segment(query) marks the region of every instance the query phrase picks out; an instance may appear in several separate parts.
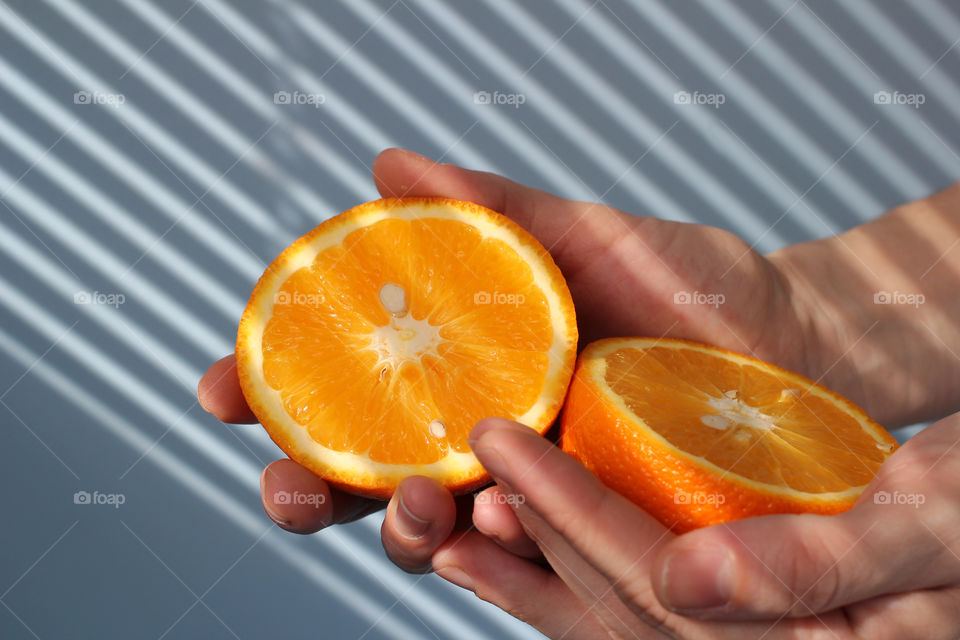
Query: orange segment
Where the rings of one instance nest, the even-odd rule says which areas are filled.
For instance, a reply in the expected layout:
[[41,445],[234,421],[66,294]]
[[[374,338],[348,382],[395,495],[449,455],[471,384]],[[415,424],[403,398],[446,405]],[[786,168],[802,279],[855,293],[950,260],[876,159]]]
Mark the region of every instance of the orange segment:
[[770,364],[721,349],[682,340],[640,338],[598,340],[585,349],[579,360],[562,421],[562,446],[609,485],[679,531],[753,515],[787,512],[835,513],[849,508],[896,447],[895,440],[855,405],[814,382]]
[[362,494],[387,497],[405,475],[426,474],[457,490],[466,490],[487,480],[483,470],[470,451],[465,438],[480,418],[496,415],[516,419],[543,433],[555,418],[572,372],[577,336],[573,306],[563,278],[544,247],[509,219],[473,204],[438,198],[385,199],[356,207],[324,223],[294,243],[270,265],[255,288],[240,325],[236,352],[244,396],[273,439],[288,455],[336,485]]

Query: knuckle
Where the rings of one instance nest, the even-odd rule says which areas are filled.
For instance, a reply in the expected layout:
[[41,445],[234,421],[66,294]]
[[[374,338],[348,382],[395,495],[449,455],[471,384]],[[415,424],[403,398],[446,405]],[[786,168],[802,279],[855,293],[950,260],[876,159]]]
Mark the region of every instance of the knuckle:
[[834,608],[844,588],[844,573],[840,564],[844,555],[856,553],[851,546],[857,543],[851,540],[844,529],[831,529],[828,535],[820,533],[803,538],[795,552],[789,565],[791,574],[785,584],[795,585],[789,595],[793,602],[788,611],[791,616],[805,616]]

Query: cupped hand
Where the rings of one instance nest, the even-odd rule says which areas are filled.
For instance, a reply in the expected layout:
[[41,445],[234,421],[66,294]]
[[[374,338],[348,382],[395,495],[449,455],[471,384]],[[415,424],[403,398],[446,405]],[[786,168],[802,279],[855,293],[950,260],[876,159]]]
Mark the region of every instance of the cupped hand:
[[889,460],[852,509],[838,516],[780,515],[751,518],[674,535],[637,506],[602,485],[587,469],[526,427],[500,418],[482,421],[471,434],[472,448],[494,478],[515,519],[512,527],[522,527],[542,551],[554,571],[508,552],[480,534],[443,544],[433,558],[438,573],[553,637],[580,640],[599,638],[815,638],[896,640],[954,638],[960,634],[960,542],[955,524],[960,514],[960,451],[955,446],[960,435],[960,413],[932,425],[901,448]]
[[[607,336],[667,336],[693,339],[752,354],[804,373],[811,362],[805,310],[797,305],[790,280],[771,261],[750,249],[741,239],[721,229],[630,215],[603,205],[572,201],[509,181],[497,175],[437,163],[411,152],[394,149],[381,153],[373,165],[373,178],[382,196],[440,196],[472,201],[507,215],[533,234],[550,252],[567,279],[577,310],[580,334],[584,342]],[[432,553],[449,537],[458,521],[457,503],[443,487],[424,477],[404,480],[386,508],[382,534],[384,548],[395,563],[409,572],[429,570]],[[339,492],[293,461],[281,459],[267,466],[261,479],[264,509],[279,526],[298,533],[312,533],[333,523],[347,522],[383,507],[382,503]],[[472,522],[501,546],[522,558],[540,555],[498,493],[493,489],[475,496]],[[232,356],[215,363],[199,383],[200,404],[224,422],[256,422],[240,391]],[[323,495],[325,499],[297,505],[277,503],[275,492],[295,490]],[[460,522],[471,515],[460,510]]]

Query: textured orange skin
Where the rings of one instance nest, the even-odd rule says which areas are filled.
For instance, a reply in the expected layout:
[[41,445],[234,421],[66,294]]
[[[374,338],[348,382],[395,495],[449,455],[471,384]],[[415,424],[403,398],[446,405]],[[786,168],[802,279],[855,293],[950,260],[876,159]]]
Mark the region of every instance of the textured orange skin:
[[[604,399],[605,392],[589,379],[582,358],[576,369],[561,418],[561,448],[580,462],[606,485],[632,501],[677,533],[747,517],[781,513],[806,513],[833,514],[845,511],[853,506],[856,496],[844,501],[805,500],[783,495],[762,493],[733,479],[732,475],[722,477],[689,457],[678,455],[637,428],[630,417],[622,415],[619,410]],[[687,495],[724,495],[723,504],[677,504],[673,497],[681,493]],[[836,396],[849,406],[849,401]]]
[[[351,469],[338,469],[323,465],[304,452],[279,429],[274,426],[272,416],[258,397],[257,388],[250,371],[244,366],[247,360],[244,354],[250,348],[247,342],[248,326],[252,321],[248,308],[261,296],[270,275],[279,270],[288,257],[318,236],[326,234],[341,226],[350,225],[362,214],[372,209],[399,204],[449,204],[483,216],[496,218],[499,224],[510,228],[521,243],[534,248],[554,282],[560,284],[571,312],[566,320],[573,345],[564,362],[565,375],[541,423],[528,425],[542,435],[550,429],[560,411],[569,383],[576,357],[577,329],[572,300],[562,274],[549,253],[534,236],[504,215],[473,203],[438,197],[410,197],[406,198],[386,198],[358,205],[323,222],[286,248],[267,268],[253,289],[248,306],[240,321],[235,352],[241,389],[249,406],[276,445],[289,457],[322,478],[332,487],[350,493],[375,499],[390,500],[400,479],[388,478],[365,479],[351,474]],[[455,495],[463,495],[474,491],[490,483],[490,476],[477,460],[475,472],[460,481],[437,479]]]

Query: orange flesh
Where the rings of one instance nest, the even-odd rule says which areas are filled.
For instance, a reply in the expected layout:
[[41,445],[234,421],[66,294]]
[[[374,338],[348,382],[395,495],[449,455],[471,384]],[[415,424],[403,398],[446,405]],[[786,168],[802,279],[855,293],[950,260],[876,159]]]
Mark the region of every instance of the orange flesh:
[[[468,223],[437,218],[385,219],[350,232],[342,243],[320,251],[310,265],[293,273],[281,286],[263,336],[263,371],[266,382],[280,393],[288,415],[306,428],[314,441],[333,450],[365,455],[374,461],[398,464],[428,464],[441,459],[451,450],[468,453],[467,433],[480,418],[495,415],[521,416],[537,402],[545,383],[553,332],[547,300],[535,283],[532,270],[513,249],[501,240],[483,237]],[[391,313],[380,297],[388,284],[401,288],[405,295],[403,311]]]
[[796,388],[796,383],[772,372],[692,349],[653,347],[643,350],[624,348],[607,355],[605,381],[614,392],[622,397],[632,412],[675,447],[734,473],[759,482],[810,493],[841,491],[870,482],[894,445],[879,445],[853,417],[831,402]]

